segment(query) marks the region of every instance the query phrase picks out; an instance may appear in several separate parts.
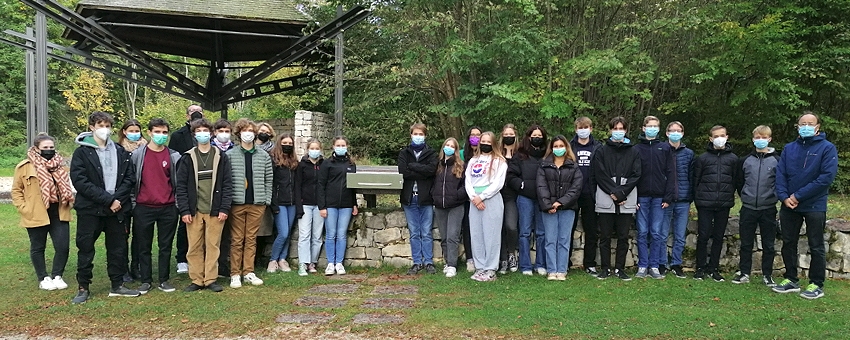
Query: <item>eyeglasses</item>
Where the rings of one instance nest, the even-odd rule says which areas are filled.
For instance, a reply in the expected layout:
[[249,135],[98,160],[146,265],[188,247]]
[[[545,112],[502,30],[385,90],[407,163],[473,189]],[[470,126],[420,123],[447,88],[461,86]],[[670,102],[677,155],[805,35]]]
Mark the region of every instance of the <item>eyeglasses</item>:
[[814,123],[804,122],[806,123],[801,123],[797,124],[798,128],[800,126],[817,126],[818,124],[819,123]]

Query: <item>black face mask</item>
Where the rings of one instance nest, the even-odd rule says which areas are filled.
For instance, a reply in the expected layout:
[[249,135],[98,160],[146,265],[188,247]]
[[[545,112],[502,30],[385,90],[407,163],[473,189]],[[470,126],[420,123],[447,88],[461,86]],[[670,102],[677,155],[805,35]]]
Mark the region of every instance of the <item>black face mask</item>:
[[202,112],[196,111],[195,111],[191,113],[190,117],[190,121],[192,121],[203,118],[203,116]]
[[283,152],[287,154],[292,154],[294,150],[294,146],[292,145],[282,145],[281,147]]
[[257,136],[257,137],[260,141],[264,143],[268,141],[271,137],[269,134],[265,133],[259,133]]
[[53,149],[49,149],[47,150],[40,150],[40,155],[44,158],[48,160],[51,160],[55,155],[55,150]]
[[506,145],[512,145],[515,143],[516,139],[516,137],[503,137],[503,144]]
[[544,139],[540,137],[533,137],[532,136],[531,141],[532,146],[537,147],[542,147],[545,143]]
[[479,144],[479,148],[481,152],[486,154],[492,152],[493,148],[492,145],[488,144]]

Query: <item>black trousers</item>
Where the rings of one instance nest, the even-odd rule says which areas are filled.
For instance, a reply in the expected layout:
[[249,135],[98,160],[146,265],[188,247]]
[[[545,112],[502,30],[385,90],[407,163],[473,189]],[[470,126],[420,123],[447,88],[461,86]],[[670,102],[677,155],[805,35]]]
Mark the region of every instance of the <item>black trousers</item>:
[[176,235],[176,243],[177,251],[175,257],[176,263],[187,263],[186,255],[188,252],[188,237],[186,229],[186,224],[181,221],[183,220],[178,220]]
[[[596,267],[596,255],[598,251],[599,234],[598,215],[595,211],[595,201],[592,196],[588,197],[581,196],[578,201],[579,208],[576,212],[573,231],[574,235],[580,217],[584,233],[583,268]],[[575,248],[571,247],[571,253]],[[571,240],[574,238],[571,236]]]
[[[710,273],[718,270],[722,247],[724,242],[723,237],[724,237],[729,216],[730,208],[698,208],[698,233],[696,254],[697,258],[697,269]],[[712,240],[709,260],[707,245],[709,239]]]
[[602,269],[606,270],[611,268],[611,239],[615,231],[617,239],[615,262],[615,269],[624,270],[626,257],[629,246],[629,229],[635,220],[633,214],[622,214],[600,213],[598,216],[598,223],[600,230],[599,242],[600,260]]
[[[39,282],[46,277],[64,276],[64,272],[69,256],[69,222],[65,221],[60,221],[58,207],[59,203],[52,203],[47,211],[48,213],[50,224],[44,226],[26,229],[30,240],[30,257],[36,273]],[[55,254],[53,259],[52,270],[49,276],[46,270],[45,253],[48,234],[52,241]],[[41,201],[35,203],[40,205]]]
[[127,271],[127,263],[126,258],[127,248],[126,229],[117,216],[99,216],[82,214],[78,213],[76,243],[78,249],[77,280],[81,288],[87,289],[92,281],[93,262],[95,255],[95,244],[101,234],[105,234],[105,245],[107,257],[107,272],[113,289],[122,286],[122,277]]
[[464,214],[461,226],[463,244],[464,246],[465,257],[467,261],[472,260],[473,256],[472,254],[471,237],[470,232],[469,217],[470,203],[466,202],[464,205]]
[[777,211],[775,207],[762,210],[754,210],[742,207],[740,211],[740,233],[741,243],[739,269],[742,274],[750,275],[752,264],[752,253],[756,238],[756,233],[757,227],[760,231],[762,250],[763,248],[761,268],[763,275],[768,276],[772,275],[774,258],[776,253],[774,245],[777,234],[777,223],[776,219]]
[[508,254],[516,252],[518,244],[518,214],[516,198],[504,200],[504,211],[502,231],[502,240],[500,252],[500,261],[507,261],[508,257]]
[[227,219],[224,224],[221,235],[220,246],[220,253],[218,261],[219,263],[218,270],[220,276],[230,277],[230,259],[229,257],[231,245],[231,225],[230,223],[231,219]]
[[786,270],[784,277],[798,283],[798,268],[799,264],[798,251],[798,242],[803,221],[806,221],[806,233],[811,254],[811,258],[808,276],[811,283],[823,288],[824,284],[826,265],[824,240],[823,236],[826,220],[826,212],[796,212],[783,207],[779,213],[783,243],[781,251]]
[[173,242],[177,225],[177,206],[157,207],[152,207],[141,205],[136,205],[133,211],[133,238],[138,247],[139,255],[140,280],[144,283],[152,283],[152,246],[155,228],[156,229],[158,250],[158,276],[159,282],[167,282],[170,277],[170,262]]

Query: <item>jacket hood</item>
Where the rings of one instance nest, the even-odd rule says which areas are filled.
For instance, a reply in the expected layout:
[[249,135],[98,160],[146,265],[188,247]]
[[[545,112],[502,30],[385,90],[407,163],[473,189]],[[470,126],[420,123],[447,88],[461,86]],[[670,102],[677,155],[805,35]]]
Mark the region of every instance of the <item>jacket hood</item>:
[[626,137],[623,142],[615,142],[609,138],[605,140],[605,143],[610,146],[617,147],[632,147],[631,141],[630,139]]
[[[550,154],[541,161],[541,166],[546,166],[557,167],[554,162],[554,155]],[[569,167],[567,168],[576,166],[576,163],[572,160],[565,158],[564,162],[562,166]]]
[[[95,148],[99,148],[95,139],[92,132],[88,131],[89,132],[83,132],[78,135],[75,139],[76,144],[83,146]],[[112,140],[107,140],[107,145],[113,143]]]
[[678,151],[686,148],[687,146],[684,142],[680,142],[679,146],[677,147],[673,147],[671,144],[671,149],[675,151]]
[[[587,144],[588,145],[593,145],[599,142],[594,138],[592,134],[591,134],[588,139],[589,140]],[[572,138],[571,143],[578,143],[579,137],[576,135]]]
[[[312,164],[312,162],[309,157],[309,155],[305,155],[301,157],[301,162],[306,162]],[[321,154],[317,160],[317,163],[321,163],[323,161],[323,157]]]
[[715,149],[713,144],[712,142],[708,142],[706,147],[706,151],[712,153],[716,153],[718,154],[722,152],[732,152],[732,145],[728,143],[725,145],[724,149]]
[[826,133],[822,131],[820,131],[817,135],[810,137],[801,137],[798,135],[796,140],[794,140],[798,143],[805,145],[813,144],[821,141],[826,140]]
[[662,142],[662,140],[661,139],[657,137],[653,139],[647,139],[647,138],[644,132],[641,132],[638,137],[639,142],[645,144],[653,144]]
[[753,150],[750,154],[750,155],[758,157],[770,157],[775,155],[776,153],[775,148],[771,147],[767,147],[767,152],[763,153],[757,152],[759,151]]

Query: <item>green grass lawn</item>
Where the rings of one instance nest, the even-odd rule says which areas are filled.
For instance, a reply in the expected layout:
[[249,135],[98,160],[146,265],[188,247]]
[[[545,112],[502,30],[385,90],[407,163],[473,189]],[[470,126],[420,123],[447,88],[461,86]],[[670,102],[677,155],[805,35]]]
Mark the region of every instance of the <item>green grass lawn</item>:
[[[25,230],[17,226],[17,214],[11,205],[0,205],[0,229],[6,240],[0,244],[0,279],[4,292],[0,297],[0,336],[13,335],[79,337],[126,337],[213,338],[241,336],[276,338],[297,337],[326,337],[330,334],[351,333],[366,338],[384,337],[465,338],[550,338],[555,337],[600,338],[843,338],[850,323],[846,315],[846,307],[850,302],[850,282],[834,280],[827,281],[825,298],[808,302],[795,294],[781,295],[773,293],[760,284],[737,285],[671,277],[660,281],[648,279],[623,282],[613,278],[602,282],[573,269],[565,282],[549,282],[540,276],[528,277],[513,273],[490,283],[475,283],[464,270],[454,280],[438,275],[426,275],[411,279],[403,275],[404,269],[385,268],[373,269],[351,268],[350,274],[369,274],[356,293],[345,296],[350,299],[344,308],[318,310],[294,306],[293,302],[314,285],[345,282],[316,275],[301,278],[294,273],[259,274],[267,283],[261,287],[226,288],[224,292],[166,293],[155,290],[140,298],[109,298],[102,238],[99,242],[91,300],[83,305],[70,305],[75,285],[76,251],[72,237],[71,256],[65,277],[72,289],[48,292],[38,290],[28,255],[29,242]],[[374,311],[360,307],[363,300],[371,296],[372,287],[387,284],[417,285],[416,308],[381,312],[405,315],[407,319],[402,325],[365,326],[353,325],[350,320],[355,314]],[[280,313],[323,312],[336,315],[331,323],[318,326],[280,326],[273,321]],[[180,290],[190,283],[186,275],[175,275],[172,281]]]

